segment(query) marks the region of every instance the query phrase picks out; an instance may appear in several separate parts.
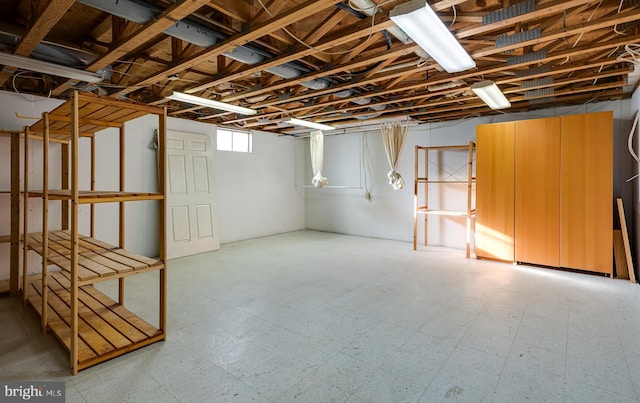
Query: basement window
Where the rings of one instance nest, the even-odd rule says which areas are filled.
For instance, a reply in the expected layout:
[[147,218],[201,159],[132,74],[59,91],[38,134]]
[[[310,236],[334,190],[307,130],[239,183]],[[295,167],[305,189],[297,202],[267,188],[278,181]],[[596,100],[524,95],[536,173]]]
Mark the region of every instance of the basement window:
[[222,151],[230,151],[237,152],[252,153],[252,136],[251,132],[217,128],[217,150]]

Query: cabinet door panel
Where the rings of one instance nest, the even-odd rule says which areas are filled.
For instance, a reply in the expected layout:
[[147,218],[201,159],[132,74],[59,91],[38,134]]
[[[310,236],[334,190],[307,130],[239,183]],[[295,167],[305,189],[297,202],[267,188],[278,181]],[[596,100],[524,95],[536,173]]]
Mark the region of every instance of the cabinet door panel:
[[559,231],[560,197],[559,183],[560,167],[560,118],[549,118],[515,122],[515,261],[559,267]]
[[514,261],[514,122],[496,124],[481,125],[476,128],[476,229],[475,250],[478,257],[510,261]]
[[613,119],[611,111],[562,117],[561,170],[561,222],[560,226],[561,240],[561,266],[571,268],[607,273],[612,273],[613,220],[612,216],[613,202]]

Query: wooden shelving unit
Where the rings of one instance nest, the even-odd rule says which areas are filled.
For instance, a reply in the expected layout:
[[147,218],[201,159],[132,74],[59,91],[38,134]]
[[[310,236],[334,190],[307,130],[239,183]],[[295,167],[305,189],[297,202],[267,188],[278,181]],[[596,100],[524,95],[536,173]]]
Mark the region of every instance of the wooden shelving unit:
[[10,162],[11,178],[10,189],[0,191],[0,197],[10,197],[10,215],[11,213],[9,236],[4,235],[0,236],[0,243],[10,242],[9,273],[9,278],[5,280],[0,280],[0,293],[8,292],[12,295],[18,295],[20,291],[20,273],[19,266],[20,244],[20,185],[19,181],[20,171],[20,139],[23,134],[19,131],[8,131],[0,130],[0,137],[6,137],[10,138]]
[[[24,167],[28,166],[29,144],[32,138],[43,141],[42,167],[43,171],[42,190],[29,189],[28,176],[25,168],[23,198],[23,234],[27,234],[23,250],[23,299],[41,315],[42,330],[52,332],[69,351],[72,373],[155,342],[166,339],[166,293],[167,281],[165,254],[165,167],[166,113],[163,108],[141,105],[74,92],[70,99],[30,127],[25,128]],[[159,192],[125,192],[125,122],[149,114],[158,115],[158,168]],[[150,258],[125,250],[125,203],[143,200],[156,200],[159,204],[158,258]],[[159,272],[159,309],[158,326],[153,326],[124,307],[124,282],[126,277],[151,271]],[[118,128],[120,137],[120,181],[118,190],[99,191],[95,189],[95,133],[108,128]],[[94,203],[119,203],[119,245],[112,245],[94,238]],[[79,140],[83,136],[91,140],[91,190],[80,190],[78,181],[79,163]],[[49,189],[48,167],[49,163],[48,151],[51,140],[62,144],[62,179],[60,189]],[[28,233],[28,213],[27,204],[30,197],[43,198],[42,233]],[[48,227],[48,201],[62,200],[62,228],[51,232]],[[28,276],[27,255],[29,249],[42,255],[42,276],[34,281]],[[91,204],[90,220],[91,236],[79,235],[78,206],[82,204]],[[93,287],[94,282],[118,279],[118,301],[114,301]]]
[[[417,251],[418,237],[418,216],[424,216],[424,245],[428,245],[428,216],[432,215],[466,217],[466,257],[470,259],[473,218],[475,214],[475,208],[472,208],[473,192],[473,186],[475,182],[475,178],[473,175],[473,158],[475,147],[475,143],[471,142],[467,145],[437,146],[431,147],[415,146],[414,194],[414,226],[413,249]],[[442,179],[430,180],[429,169],[429,152],[446,152],[448,151],[468,151],[468,168],[466,180],[452,180]],[[451,210],[433,209],[429,207],[429,184],[442,185],[451,184],[466,185],[467,193],[467,204],[465,210]],[[423,187],[424,200],[420,204],[420,187]],[[420,170],[420,165],[424,166]]]

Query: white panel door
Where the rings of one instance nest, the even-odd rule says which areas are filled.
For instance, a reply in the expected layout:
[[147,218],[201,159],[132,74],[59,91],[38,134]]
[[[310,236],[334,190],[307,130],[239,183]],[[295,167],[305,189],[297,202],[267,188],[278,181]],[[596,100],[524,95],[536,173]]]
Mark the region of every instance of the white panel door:
[[220,249],[214,202],[212,164],[213,166],[211,146],[208,135],[168,131],[167,136],[167,258],[175,258]]

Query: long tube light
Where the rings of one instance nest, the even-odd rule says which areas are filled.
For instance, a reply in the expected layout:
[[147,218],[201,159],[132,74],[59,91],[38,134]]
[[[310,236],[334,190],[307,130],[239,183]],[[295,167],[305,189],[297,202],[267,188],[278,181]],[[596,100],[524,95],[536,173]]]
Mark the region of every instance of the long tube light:
[[326,131],[335,130],[336,127],[319,123],[304,120],[295,118],[288,118],[283,121],[290,124],[302,126],[314,129]]
[[256,110],[226,103],[204,98],[179,92],[174,91],[165,97],[170,99],[199,105],[213,108],[226,111],[231,112],[237,113],[245,115],[253,115],[257,113]]
[[469,55],[456,39],[451,32],[443,23],[437,15],[424,0],[412,0],[392,8],[390,15],[391,20],[407,34],[416,43],[440,64],[447,72],[453,73],[462,71],[476,67],[476,63]]
[[471,90],[487,104],[491,109],[500,109],[509,108],[511,104],[495,83],[489,80],[484,80],[471,85]]
[[7,53],[0,52],[0,64],[14,67],[26,70],[42,73],[90,83],[97,83],[103,81],[103,76],[98,74],[82,70],[68,67],[48,62]]

